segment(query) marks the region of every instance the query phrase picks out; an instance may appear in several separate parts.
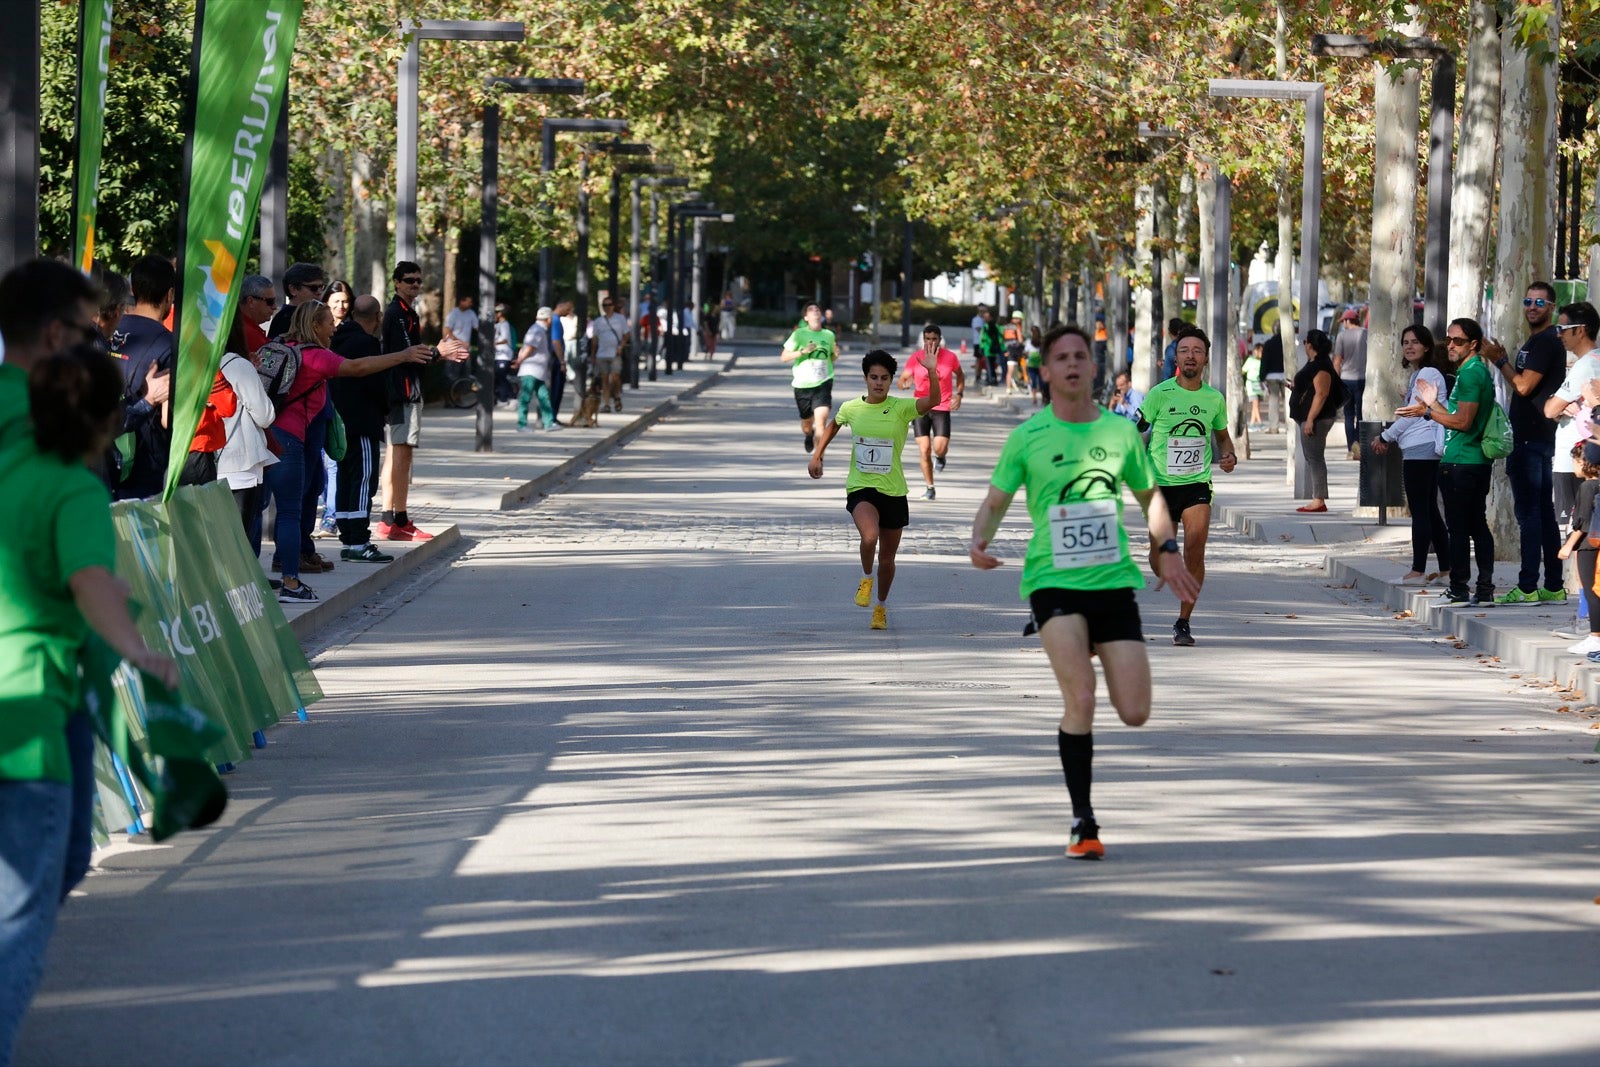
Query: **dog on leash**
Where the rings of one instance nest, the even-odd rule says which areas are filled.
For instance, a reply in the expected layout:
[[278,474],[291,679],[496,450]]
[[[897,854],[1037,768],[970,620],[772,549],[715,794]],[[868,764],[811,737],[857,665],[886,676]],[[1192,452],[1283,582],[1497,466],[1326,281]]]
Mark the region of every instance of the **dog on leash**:
[[585,394],[577,411],[569,421],[568,425],[572,427],[598,427],[598,416],[604,384],[599,381],[600,375],[590,375]]

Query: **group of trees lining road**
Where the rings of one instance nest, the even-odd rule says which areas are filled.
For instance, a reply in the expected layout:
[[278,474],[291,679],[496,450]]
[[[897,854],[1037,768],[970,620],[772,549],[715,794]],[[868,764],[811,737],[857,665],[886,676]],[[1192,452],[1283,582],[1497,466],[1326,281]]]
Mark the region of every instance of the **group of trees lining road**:
[[[395,88],[401,17],[516,19],[529,29],[524,44],[423,43],[419,229],[432,278],[445,278],[458,249],[474,247],[485,75],[573,76],[589,80],[586,98],[514,96],[502,100],[500,263],[509,293],[526,293],[541,243],[571,247],[579,137],[563,136],[558,171],[540,176],[539,119],[548,113],[618,116],[739,223],[721,234],[742,264],[781,264],[799,276],[864,252],[873,214],[889,274],[898,268],[899,218],[918,219],[919,271],[987,262],[1009,283],[1029,285],[1040,253],[1050,275],[1147,281],[1160,261],[1167,308],[1176,306],[1178,279],[1201,266],[1207,168],[1221,165],[1235,179],[1235,258],[1246,261],[1261,244],[1293,252],[1299,223],[1300,105],[1208,99],[1208,77],[1316,79],[1329,85],[1322,262],[1329,282],[1360,299],[1371,282],[1371,235],[1420,232],[1422,182],[1401,183],[1390,214],[1373,225],[1374,147],[1379,126],[1416,138],[1421,64],[1316,59],[1309,52],[1313,33],[1424,34],[1457,50],[1463,81],[1457,204],[1474,224],[1460,234],[1455,277],[1463,293],[1523,247],[1553,244],[1538,219],[1523,221],[1496,188],[1527,200],[1535,167],[1556,173],[1537,98],[1560,66],[1562,99],[1586,105],[1599,0],[1385,2],[1381,0],[1119,0],[1118,4],[1008,0],[430,0],[425,10],[387,0],[307,4],[290,86],[294,171],[290,253],[381,292],[390,262]],[[101,252],[114,266],[174,245],[181,139],[178,132],[193,16],[193,0],[118,0],[101,201]],[[43,241],[48,252],[67,246],[77,0],[45,0]],[[1596,116],[1586,110],[1566,143],[1593,187]],[[1384,258],[1385,285],[1416,288],[1416,245]],[[1142,143],[1134,133],[1140,120],[1178,131],[1175,139]],[[597,195],[608,185],[610,161],[598,157],[590,171]],[[606,218],[597,210],[593,248],[604,248]],[[1498,157],[1523,167],[1507,180],[1493,163]],[[1471,41],[1495,55],[1468,63]]]

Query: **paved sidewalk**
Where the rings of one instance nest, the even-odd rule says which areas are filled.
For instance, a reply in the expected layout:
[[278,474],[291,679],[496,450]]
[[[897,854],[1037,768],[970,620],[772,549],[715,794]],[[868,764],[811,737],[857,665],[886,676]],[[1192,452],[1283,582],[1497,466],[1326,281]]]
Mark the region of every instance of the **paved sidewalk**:
[[[1346,459],[1338,428],[1328,447],[1330,511],[1315,515],[1299,515],[1286,478],[1285,437],[1253,435],[1254,458],[1240,464],[1233,475],[1216,475],[1217,521],[1257,541],[1327,545],[1326,574],[1401,617],[1410,618],[1428,628],[1452,635],[1464,646],[1495,658],[1512,669],[1556,683],[1568,690],[1570,700],[1600,705],[1600,666],[1566,650],[1589,631],[1576,622],[1579,594],[1570,585],[1567,603],[1521,606],[1447,606],[1436,603],[1445,585],[1401,586],[1397,581],[1409,568],[1410,518],[1391,514],[1386,526],[1373,517],[1354,517],[1359,463]],[[1514,586],[1518,562],[1501,559],[1496,566],[1495,587],[1499,594]]]
[[[539,496],[669,414],[683,400],[709,387],[745,353],[766,352],[767,345],[735,343],[713,362],[698,359],[672,375],[660,374],[654,383],[642,378],[637,389],[623,387],[624,414],[599,414],[597,428],[566,427],[554,432],[517,433],[515,404],[495,407],[492,452],[474,452],[477,410],[431,405],[424,412],[423,444],[417,452],[408,509],[418,526],[436,536],[428,542],[374,542],[395,560],[382,566],[338,561],[338,538],[318,538],[317,551],[337,564],[331,572],[305,576],[320,598],[315,604],[282,604],[294,632],[302,640],[428,563],[460,551],[466,541],[485,535],[488,517]],[[263,567],[269,567],[273,553],[270,525],[262,554]]]

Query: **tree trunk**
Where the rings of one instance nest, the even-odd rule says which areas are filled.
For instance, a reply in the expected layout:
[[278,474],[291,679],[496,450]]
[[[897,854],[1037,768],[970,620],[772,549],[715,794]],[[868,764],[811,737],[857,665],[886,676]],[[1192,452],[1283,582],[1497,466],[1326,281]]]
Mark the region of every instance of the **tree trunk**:
[[353,154],[351,170],[351,201],[354,217],[354,246],[351,266],[352,284],[357,290],[373,294],[384,300],[388,294],[390,269],[389,258],[390,241],[383,169],[375,164],[371,155],[357,148]]
[[1485,318],[1484,295],[1491,267],[1490,242],[1494,218],[1495,164],[1499,133],[1501,63],[1498,24],[1495,0],[1473,0],[1463,101],[1453,184],[1449,278],[1448,317]]
[[1136,241],[1133,266],[1140,282],[1133,293],[1134,327],[1134,353],[1133,380],[1134,388],[1146,393],[1160,381],[1160,364],[1150,356],[1153,350],[1153,311],[1152,288],[1153,261],[1152,244],[1156,228],[1155,191],[1151,184],[1141,184],[1135,191]]
[[1392,420],[1394,408],[1403,401],[1408,379],[1400,355],[1400,333],[1413,322],[1417,264],[1416,206],[1418,201],[1418,152],[1420,93],[1420,75],[1414,64],[1374,64],[1375,91],[1374,120],[1376,131],[1372,208],[1367,373],[1362,419]]
[[[1210,288],[1214,262],[1214,242],[1215,187],[1212,177],[1212,163],[1201,163],[1198,177],[1186,173],[1184,183],[1195,190],[1198,237],[1197,255],[1200,286],[1195,322],[1202,328],[1209,331],[1211,327]],[[1213,338],[1213,353],[1218,353],[1228,338]]]
[[[1600,297],[1600,244],[1590,244],[1587,273],[1588,283],[1588,298],[1591,302]],[[1595,189],[1591,211],[1585,221],[1585,227],[1589,233],[1600,232],[1600,168],[1596,168],[1596,176]]]
[[[1526,333],[1520,307],[1527,286],[1534,280],[1547,279],[1551,270],[1555,205],[1554,181],[1557,131],[1557,69],[1555,63],[1534,55],[1517,42],[1515,29],[1507,29],[1502,39],[1500,200],[1492,302],[1487,332],[1498,335],[1507,347],[1515,349]],[[1519,535],[1503,465],[1497,464],[1489,504],[1489,522],[1495,538],[1497,559],[1519,559]],[[1546,28],[1548,55],[1558,54],[1559,7]]]
[[327,177],[327,196],[323,205],[323,227],[324,261],[332,279],[346,279],[350,277],[347,253],[348,210],[350,191],[346,164],[348,158],[345,152],[330,148],[323,155],[323,172]]
[[1169,200],[1160,212],[1160,217],[1171,222],[1167,234],[1170,244],[1163,254],[1162,292],[1163,296],[1163,315],[1168,319],[1182,317],[1183,307],[1183,287],[1191,265],[1188,249],[1193,210],[1195,188],[1193,171],[1186,170],[1181,177],[1177,201],[1174,206]]
[[1126,253],[1119,247],[1112,256],[1105,286],[1105,318],[1107,329],[1107,379],[1128,368],[1129,284],[1127,273],[1129,264]]

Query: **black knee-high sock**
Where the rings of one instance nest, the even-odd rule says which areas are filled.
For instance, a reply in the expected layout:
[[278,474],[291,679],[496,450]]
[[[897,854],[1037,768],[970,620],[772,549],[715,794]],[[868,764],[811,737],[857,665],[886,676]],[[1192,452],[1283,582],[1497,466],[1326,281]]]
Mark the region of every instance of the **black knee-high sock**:
[[382,510],[380,518],[383,523],[390,525],[396,524],[396,513],[392,510]]
[[1090,818],[1094,815],[1090,799],[1092,778],[1093,734],[1073,735],[1058,730],[1058,749],[1071,802],[1074,819]]

